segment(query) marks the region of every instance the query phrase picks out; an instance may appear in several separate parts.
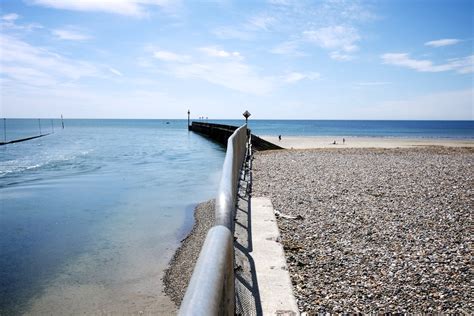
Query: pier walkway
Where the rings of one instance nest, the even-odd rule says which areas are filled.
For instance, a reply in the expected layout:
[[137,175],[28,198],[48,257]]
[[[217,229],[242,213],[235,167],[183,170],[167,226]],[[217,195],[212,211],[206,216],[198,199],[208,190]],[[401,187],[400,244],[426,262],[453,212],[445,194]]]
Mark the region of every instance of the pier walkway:
[[234,235],[235,273],[236,304],[235,311],[236,315],[270,315],[293,316],[299,315],[298,309],[294,295],[278,228],[273,206],[270,199],[262,197],[253,197],[251,187],[252,169],[248,168],[241,180],[236,211]]

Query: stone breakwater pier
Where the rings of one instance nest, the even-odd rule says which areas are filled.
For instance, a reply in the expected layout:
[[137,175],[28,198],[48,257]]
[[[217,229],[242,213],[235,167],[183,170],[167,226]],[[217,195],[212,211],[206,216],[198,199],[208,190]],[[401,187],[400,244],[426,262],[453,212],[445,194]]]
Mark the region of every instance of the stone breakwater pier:
[[[472,147],[450,147],[448,142],[442,146],[430,146],[403,148],[340,148],[260,151],[246,156],[238,182],[232,228],[234,238],[233,247],[233,275],[234,285],[230,311],[217,308],[216,314],[267,315],[287,315],[329,313],[447,313],[473,314],[473,305],[471,297],[472,269],[472,212],[474,204],[473,177],[474,151]],[[215,204],[208,202],[197,207],[195,227],[173,259],[165,277],[165,290],[179,307],[182,302],[207,231],[213,227]],[[192,314],[204,314],[195,309]]]
[[[188,126],[189,130],[206,136],[223,145],[227,145],[227,140],[234,132],[238,127],[229,125],[199,122],[192,122],[192,124]],[[252,148],[257,151],[272,150],[278,150],[283,148],[253,134],[251,134],[250,128],[248,131],[251,136],[251,140]]]

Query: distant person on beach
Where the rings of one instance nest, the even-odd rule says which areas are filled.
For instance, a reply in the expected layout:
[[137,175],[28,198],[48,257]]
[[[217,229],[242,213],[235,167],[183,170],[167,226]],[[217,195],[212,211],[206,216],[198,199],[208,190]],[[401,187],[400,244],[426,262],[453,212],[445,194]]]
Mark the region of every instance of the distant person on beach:
[[338,144],[336,142],[336,140],[334,140],[333,145],[334,145]]
[[345,144],[345,138],[343,138],[343,144]]
[[281,135],[278,136],[279,141],[281,141]]

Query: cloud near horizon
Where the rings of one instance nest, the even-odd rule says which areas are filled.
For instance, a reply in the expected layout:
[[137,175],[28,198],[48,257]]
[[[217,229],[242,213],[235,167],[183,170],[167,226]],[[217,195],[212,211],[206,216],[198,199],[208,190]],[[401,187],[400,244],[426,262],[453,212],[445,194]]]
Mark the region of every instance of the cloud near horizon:
[[449,60],[445,63],[436,65],[430,60],[414,59],[410,57],[408,53],[386,53],[381,56],[384,64],[399,66],[409,68],[421,72],[430,72],[434,73],[439,72],[454,71],[460,74],[466,74],[474,72],[474,55],[469,56],[461,58],[454,58]]
[[370,107],[365,107],[360,109],[360,118],[365,119],[369,118],[376,119],[383,119],[385,114],[390,111],[395,115],[391,119],[406,120],[416,119],[441,120],[473,120],[472,100],[474,100],[474,89],[470,89],[447,91],[442,91],[434,93],[426,94],[410,98],[402,98],[381,102]]
[[[85,117],[143,115],[135,112],[137,100],[147,105],[146,115],[156,117],[168,116],[181,117],[183,108],[191,105],[200,112],[214,118],[240,116],[242,104],[249,105],[249,110],[260,117],[279,118],[328,118],[343,119],[360,118],[358,111],[368,105],[378,105],[403,100],[412,105],[421,100],[427,104],[436,97],[418,99],[423,95],[433,95],[441,90],[461,90],[472,85],[474,58],[471,42],[473,35],[470,25],[472,18],[467,5],[409,6],[413,14],[402,14],[407,6],[395,1],[382,3],[360,0],[271,0],[260,2],[213,0],[202,2],[175,0],[24,0],[20,1],[3,1],[0,17],[0,74],[1,102],[9,113],[39,113],[38,104],[54,114],[59,109]],[[446,91],[446,96],[457,97],[457,104],[463,103],[463,109],[473,108],[467,94],[450,94]],[[397,117],[397,112],[392,108],[382,106],[377,118],[388,119]],[[453,14],[442,20],[437,19],[441,11],[449,9]],[[445,106],[435,108],[445,114]]]
[[458,39],[439,39],[441,40],[436,40],[430,41],[425,43],[426,46],[436,47],[440,47],[453,45],[457,44],[462,41]]
[[302,80],[312,80],[319,79],[320,74],[316,72],[303,73],[294,71],[287,74],[279,76],[275,75],[271,76],[260,75],[255,67],[245,62],[244,58],[240,52],[234,51],[227,51],[216,46],[207,46],[196,49],[203,54],[194,56],[180,54],[169,51],[161,50],[153,52],[153,57],[164,63],[163,66],[167,73],[177,78],[184,79],[194,78],[206,81],[210,83],[245,93],[259,95],[266,95],[280,86],[287,84],[292,84]]

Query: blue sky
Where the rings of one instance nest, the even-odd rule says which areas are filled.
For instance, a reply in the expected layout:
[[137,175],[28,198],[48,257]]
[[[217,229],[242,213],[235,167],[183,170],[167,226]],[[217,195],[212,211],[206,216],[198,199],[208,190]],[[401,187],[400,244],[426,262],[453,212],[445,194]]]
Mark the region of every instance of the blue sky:
[[188,107],[194,117],[205,116],[212,118],[239,118],[247,108],[255,119],[473,119],[474,98],[473,77],[474,67],[473,2],[456,0],[408,1],[357,1],[335,0],[311,1],[287,0],[250,1],[86,0],[3,0],[0,4],[0,117],[58,117],[61,113],[70,118],[185,118]]

